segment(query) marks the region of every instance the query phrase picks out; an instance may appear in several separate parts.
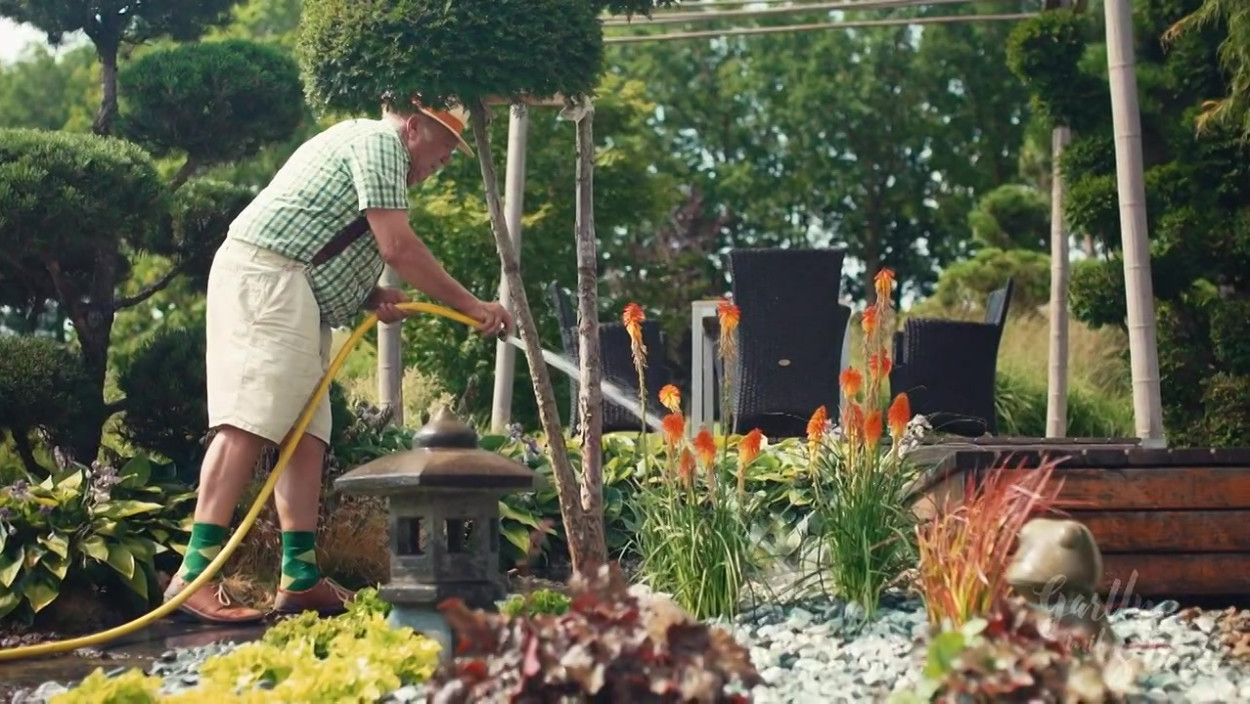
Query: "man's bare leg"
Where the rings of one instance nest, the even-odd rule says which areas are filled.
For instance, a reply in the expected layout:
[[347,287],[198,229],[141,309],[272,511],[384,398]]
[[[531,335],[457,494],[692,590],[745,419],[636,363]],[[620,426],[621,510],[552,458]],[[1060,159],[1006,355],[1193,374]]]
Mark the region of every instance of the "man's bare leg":
[[275,602],[275,610],[283,612],[316,611],[325,614],[341,612],[352,593],[322,576],[317,563],[315,539],[320,507],[321,490],[326,444],[314,436],[305,433],[298,443],[289,464],[278,481],[275,490],[275,502],[281,525],[283,550],[280,587]]
[[[188,583],[199,577],[221,550],[229,535],[229,528],[240,497],[250,478],[265,440],[253,434],[231,426],[222,426],[211,441],[202,465],[193,527],[183,564],[166,593],[167,599],[184,589]],[[232,605],[228,597],[211,583],[199,590],[184,603],[182,610],[202,620],[213,622],[241,622],[259,620],[264,615],[256,610]]]

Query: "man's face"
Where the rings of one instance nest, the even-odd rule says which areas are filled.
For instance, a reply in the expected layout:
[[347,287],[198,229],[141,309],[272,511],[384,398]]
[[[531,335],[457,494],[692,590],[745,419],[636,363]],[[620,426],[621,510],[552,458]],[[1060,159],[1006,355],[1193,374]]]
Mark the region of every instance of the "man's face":
[[406,123],[405,142],[411,158],[411,164],[408,174],[408,185],[412,186],[424,180],[447,164],[456,148],[458,141],[451,131],[427,117],[417,114],[409,117]]

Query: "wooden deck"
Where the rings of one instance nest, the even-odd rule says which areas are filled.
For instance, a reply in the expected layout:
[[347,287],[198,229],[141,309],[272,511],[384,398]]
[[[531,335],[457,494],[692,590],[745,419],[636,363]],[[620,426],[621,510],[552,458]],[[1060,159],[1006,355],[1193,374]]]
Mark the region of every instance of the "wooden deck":
[[1060,461],[1053,476],[1064,481],[1060,497],[1065,513],[1088,526],[1100,546],[1104,564],[1103,590],[1124,599],[1129,594],[1142,597],[1250,595],[1250,448],[1218,449],[1144,449],[1134,440],[1053,440],[996,438],[982,441],[927,445],[914,451],[921,466],[933,466],[916,489],[914,509],[919,517],[929,517],[946,500],[960,501],[969,476],[977,483],[988,469],[1011,466],[1009,472],[1027,472],[1045,460]]

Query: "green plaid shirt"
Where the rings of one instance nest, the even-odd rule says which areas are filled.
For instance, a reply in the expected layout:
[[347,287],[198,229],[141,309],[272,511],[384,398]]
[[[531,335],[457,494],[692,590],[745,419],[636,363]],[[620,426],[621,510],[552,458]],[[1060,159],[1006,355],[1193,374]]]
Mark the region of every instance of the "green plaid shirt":
[[[370,208],[405,209],[409,208],[407,174],[411,159],[394,128],[380,120],[354,119],[337,123],[300,146],[270,182],[231,224],[229,236],[272,251],[307,265],[315,254],[364,210]],[[317,267],[310,266],[309,277],[324,322],[335,327],[345,326],[360,309],[377,282],[385,266],[374,238],[368,232],[343,251]]]

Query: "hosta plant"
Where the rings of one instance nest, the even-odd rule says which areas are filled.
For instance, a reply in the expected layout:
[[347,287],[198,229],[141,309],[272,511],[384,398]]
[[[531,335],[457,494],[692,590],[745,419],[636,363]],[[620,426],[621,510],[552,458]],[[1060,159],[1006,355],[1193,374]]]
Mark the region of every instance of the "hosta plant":
[[568,612],[560,616],[541,615],[530,618],[516,618],[469,609],[461,602],[452,600],[440,606],[461,642],[455,661],[439,670],[431,680],[431,700],[453,704],[500,701],[547,702],[570,701],[600,701],[654,703],[747,701],[726,691],[731,684],[750,688],[762,682],[750,660],[749,652],[726,631],[697,622],[674,606],[665,608],[663,600],[643,603],[631,594],[619,569],[612,565],[588,577],[576,576],[571,584],[572,601]]
[[40,482],[29,476],[0,489],[0,618],[18,618],[26,622],[55,601],[65,580],[77,580],[98,585],[124,584],[142,606],[148,606],[157,580],[157,560],[160,555],[183,552],[190,519],[184,504],[195,495],[169,478],[157,475],[168,468],[155,466],[144,456],[135,456],[117,467],[98,462],[90,468],[69,460],[57,450],[58,469]]
[[1013,596],[996,600],[983,617],[970,620],[962,626],[937,633],[930,640],[923,680],[917,691],[902,694],[894,699],[898,702],[948,702],[989,703],[1016,701],[1025,702],[1123,702],[1132,690],[1136,674],[1136,664],[1105,643],[1091,643],[1053,623],[1046,613]]
[[162,678],[131,670],[111,679],[99,668],[75,688],[50,700],[50,704],[76,704],[90,702],[161,702],[171,704],[213,704],[224,701],[264,703],[328,701],[366,704],[379,701],[398,689],[426,681],[437,667],[440,649],[438,643],[407,628],[393,628],[386,623],[386,608],[371,589],[361,591],[347,613],[330,619],[319,619],[312,611],[272,627],[259,641],[245,644],[225,654],[211,657],[200,668],[198,685],[175,694],[157,696]]
[[[834,423],[825,407],[817,408],[807,427],[811,470],[816,490],[812,530],[827,557],[833,589],[845,598],[857,602],[870,617],[879,606],[880,594],[913,564],[914,546],[911,537],[914,519],[907,501],[909,487],[919,473],[907,454],[917,445],[926,425],[923,418],[911,416],[908,395],[899,392],[887,407],[885,389],[892,363],[889,351],[894,329],[894,311],[891,305],[894,282],[891,270],[883,268],[876,276],[876,302],[866,308],[862,316],[864,370],[851,366],[841,374],[840,383],[843,399],[840,418]],[[883,448],[882,440],[887,423],[892,443]]]

